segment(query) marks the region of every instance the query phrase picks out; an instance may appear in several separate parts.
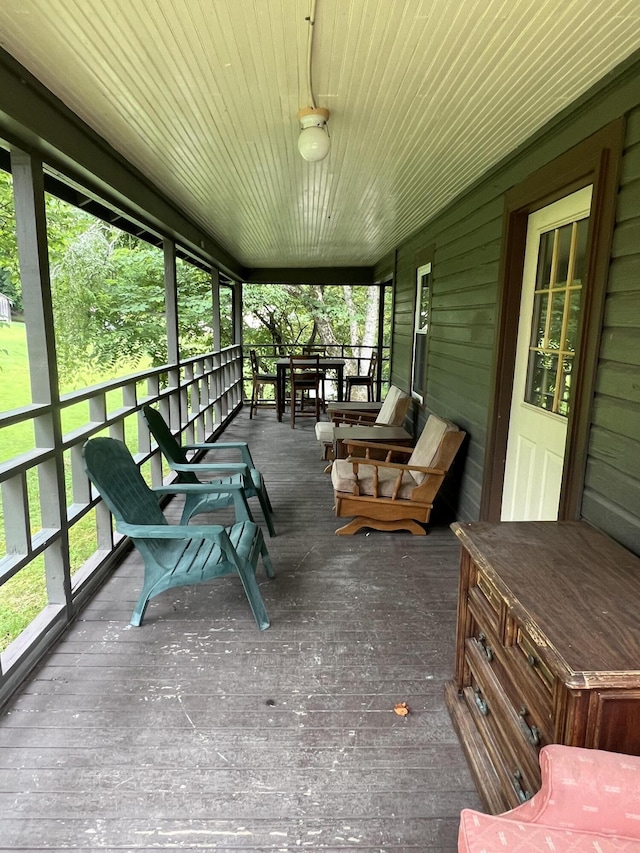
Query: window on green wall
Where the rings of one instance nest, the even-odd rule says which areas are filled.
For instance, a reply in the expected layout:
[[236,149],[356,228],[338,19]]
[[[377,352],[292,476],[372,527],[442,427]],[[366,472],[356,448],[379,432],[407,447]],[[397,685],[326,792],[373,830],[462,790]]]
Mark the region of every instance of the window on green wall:
[[431,279],[431,262],[418,268],[416,278],[416,303],[414,327],[414,339],[412,369],[412,396],[423,403],[426,395],[428,355],[428,335],[430,319]]

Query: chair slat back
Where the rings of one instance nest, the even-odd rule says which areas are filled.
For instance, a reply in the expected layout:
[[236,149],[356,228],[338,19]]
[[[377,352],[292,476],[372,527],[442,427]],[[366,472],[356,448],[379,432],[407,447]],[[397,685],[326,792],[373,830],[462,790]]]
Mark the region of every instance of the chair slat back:
[[138,467],[126,446],[120,441],[106,437],[98,437],[87,441],[83,448],[83,459],[86,472],[116,520],[132,524],[167,524],[156,497],[144,480]]
[[[155,439],[162,453],[172,462],[178,464],[186,464],[188,460],[185,452],[173,435],[166,422],[160,412],[150,406],[143,406],[142,415],[151,433]],[[178,479],[179,483],[198,483],[198,478],[191,472],[178,472]]]
[[327,357],[327,347],[324,345],[305,345],[303,348],[303,354],[308,355],[317,355],[321,357]]
[[253,348],[250,352],[250,361],[252,373],[255,377],[259,372],[259,364],[256,352]]
[[372,350],[372,352],[368,372],[368,377],[373,380],[375,379],[375,376],[378,359],[378,354],[376,349]]
[[311,380],[315,382],[321,376],[322,372],[319,365],[320,355],[292,354],[289,356],[290,364],[290,372],[291,380],[297,383]]

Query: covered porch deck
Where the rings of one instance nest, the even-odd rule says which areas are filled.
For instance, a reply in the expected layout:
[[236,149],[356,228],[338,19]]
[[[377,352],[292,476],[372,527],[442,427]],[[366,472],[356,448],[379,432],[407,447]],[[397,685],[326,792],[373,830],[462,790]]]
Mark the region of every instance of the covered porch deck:
[[[0,849],[9,850],[356,850],[455,850],[460,808],[481,807],[443,700],[444,683],[453,672],[459,545],[446,524],[435,521],[428,537],[381,533],[336,538],[332,492],[310,420],[291,429],[266,410],[250,421],[247,406],[225,432],[223,440],[247,440],[271,494],[278,536],[267,541],[277,575],[274,581],[258,577],[272,627],[262,634],[257,630],[238,580],[230,578],[168,592],[152,601],[141,629],[128,626],[141,578],[140,558],[132,551],[4,711],[0,719]],[[405,701],[411,709],[407,718],[393,713],[394,704]]]

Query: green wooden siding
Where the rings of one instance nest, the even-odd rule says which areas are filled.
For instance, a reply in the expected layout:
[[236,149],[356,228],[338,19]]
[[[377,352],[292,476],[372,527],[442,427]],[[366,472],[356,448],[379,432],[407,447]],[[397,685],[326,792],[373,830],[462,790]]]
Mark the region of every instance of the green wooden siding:
[[411,367],[416,261],[426,246],[435,246],[432,275],[432,313],[428,352],[428,385],[425,405],[414,409],[415,427],[420,430],[429,411],[453,420],[470,433],[457,512],[462,520],[478,519],[483,480],[491,385],[493,380],[499,268],[502,247],[505,192],[612,120],[627,114],[627,132],[601,341],[582,511],[585,518],[640,554],[640,99],[640,62],[625,67],[617,78],[608,81],[537,134],[407,242],[397,248],[392,382],[408,391]]
[[636,552],[640,552],[640,107],[629,114],[619,191],[616,220],[593,406],[592,429],[588,453],[583,508],[583,516]]

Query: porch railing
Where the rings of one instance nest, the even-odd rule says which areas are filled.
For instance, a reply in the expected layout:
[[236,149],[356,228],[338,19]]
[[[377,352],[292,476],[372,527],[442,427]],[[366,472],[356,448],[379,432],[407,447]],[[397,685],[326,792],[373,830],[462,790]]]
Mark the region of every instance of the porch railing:
[[[157,404],[176,434],[187,442],[202,441],[221,431],[242,402],[242,350],[238,344],[219,351],[134,374],[64,395],[57,404],[33,405],[0,414],[0,429],[29,422],[34,434],[34,448],[0,464],[0,492],[5,534],[5,553],[0,555],[0,598],[13,580],[32,572],[31,585],[42,587],[43,606],[33,620],[14,638],[7,642],[5,630],[0,633],[0,705],[51,645],[113,567],[126,540],[114,532],[110,514],[88,481],[82,462],[82,445],[94,435],[106,434],[126,442],[151,485],[161,485],[170,475],[138,412],[146,404]],[[81,558],[72,553],[71,542],[82,527],[81,539],[87,539],[87,521],[92,513],[96,514],[92,529],[94,550],[85,542],[80,548]],[[43,441],[42,436],[59,436],[51,442]],[[78,426],[78,411],[84,411]],[[73,429],[64,428],[72,420]]]

